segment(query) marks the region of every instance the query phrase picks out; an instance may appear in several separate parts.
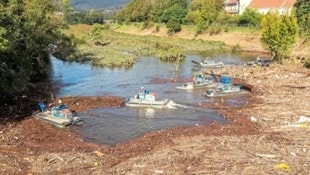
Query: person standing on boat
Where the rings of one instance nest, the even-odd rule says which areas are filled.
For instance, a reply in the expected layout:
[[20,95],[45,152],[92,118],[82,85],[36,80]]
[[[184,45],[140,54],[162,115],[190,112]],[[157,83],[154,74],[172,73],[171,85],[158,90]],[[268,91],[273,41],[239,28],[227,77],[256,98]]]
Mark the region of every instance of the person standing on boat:
[[40,112],[44,112],[45,109],[46,111],[46,104],[45,106],[44,102],[40,102],[38,106],[40,111]]
[[145,94],[149,94],[151,92],[143,87],[141,87],[141,92]]

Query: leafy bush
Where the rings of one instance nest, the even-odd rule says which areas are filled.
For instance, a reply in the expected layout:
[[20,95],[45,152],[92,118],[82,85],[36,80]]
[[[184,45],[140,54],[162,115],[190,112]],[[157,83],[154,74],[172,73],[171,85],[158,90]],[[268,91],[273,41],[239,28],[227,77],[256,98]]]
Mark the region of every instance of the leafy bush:
[[239,25],[245,26],[244,25],[248,26],[252,26],[256,27],[259,26],[260,22],[261,22],[262,16],[260,13],[253,9],[249,8],[247,8],[244,12],[239,18]]
[[272,53],[276,61],[282,62],[283,58],[287,55],[289,55],[292,50],[292,48],[296,41],[298,33],[298,26],[296,17],[287,13],[288,14],[283,14],[281,15],[277,13],[273,12],[269,12],[262,18],[261,25],[261,41],[264,47]]
[[198,24],[196,26],[196,34],[202,34],[208,27],[207,23],[205,22],[207,21],[202,21],[198,22]]
[[220,33],[222,29],[220,29],[222,28],[217,26],[213,26],[209,28],[209,34],[212,35],[216,35]]
[[176,18],[172,18],[168,21],[167,26],[168,30],[169,29],[168,33],[170,34],[179,32],[180,30],[181,32],[181,26],[180,21]]
[[224,27],[224,32],[228,32],[229,31],[229,27],[227,26]]
[[237,45],[232,46],[232,48],[231,52],[233,53],[240,52],[242,50],[239,44],[235,44]]
[[142,31],[144,29],[148,29],[152,27],[153,27],[154,23],[152,21],[148,20],[147,20],[143,22],[142,27]]

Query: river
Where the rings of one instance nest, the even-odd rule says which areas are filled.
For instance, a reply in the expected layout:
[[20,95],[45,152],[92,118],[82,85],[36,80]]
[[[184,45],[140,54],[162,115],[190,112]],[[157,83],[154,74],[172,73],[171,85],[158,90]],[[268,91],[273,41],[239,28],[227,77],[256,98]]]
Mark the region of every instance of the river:
[[[51,59],[51,78],[54,83],[60,85],[55,95],[59,97],[64,96],[102,96],[109,95],[122,97],[125,99],[136,94],[142,87],[156,93],[157,98],[168,98],[172,100],[168,108],[163,109],[143,108],[136,108],[123,106],[119,108],[100,108],[84,112],[78,115],[84,119],[85,123],[77,128],[83,139],[89,141],[111,145],[126,141],[151,131],[157,131],[178,126],[200,125],[215,121],[221,123],[226,123],[227,121],[213,110],[198,107],[200,102],[211,102],[215,99],[205,97],[201,94],[207,89],[202,89],[187,91],[176,89],[175,87],[184,83],[177,83],[173,80],[190,80],[193,74],[193,65],[192,60],[199,62],[205,58],[198,54],[192,54],[186,56],[185,60],[178,63],[171,63],[162,61],[152,57],[147,57],[139,59],[132,68],[127,69],[121,68],[110,68],[93,66],[89,63],[67,62],[62,61],[52,56]],[[210,56],[227,64],[244,64],[255,56],[251,55],[232,55],[219,54]],[[237,105],[246,101],[246,99],[231,97],[224,100],[230,105]]]

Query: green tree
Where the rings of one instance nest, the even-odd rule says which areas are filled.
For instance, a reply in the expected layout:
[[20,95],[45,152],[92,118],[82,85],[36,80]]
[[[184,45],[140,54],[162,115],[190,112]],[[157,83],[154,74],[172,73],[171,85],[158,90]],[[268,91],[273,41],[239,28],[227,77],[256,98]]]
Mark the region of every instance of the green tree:
[[127,6],[122,9],[117,15],[117,20],[121,21],[132,22],[142,22],[148,19],[150,8],[151,10],[151,0],[134,0],[130,2],[129,2]]
[[0,54],[1,63],[0,66],[0,96],[8,95],[25,91],[32,85],[31,82],[36,81],[44,76],[47,76],[49,59],[48,58],[48,48],[49,44],[57,44],[61,39],[61,35],[60,30],[64,25],[63,15],[56,13],[59,6],[52,1],[48,0],[5,0],[0,2],[1,12],[0,19],[0,47],[1,45]]
[[213,22],[224,9],[224,1],[222,0],[193,0],[190,5],[190,7],[187,18],[186,18],[188,22],[197,24],[199,22],[202,20],[204,21],[209,25]]
[[161,19],[161,22],[167,23],[170,19],[175,18],[174,20],[179,21],[179,23],[182,23],[184,18],[185,17],[187,13],[187,9],[183,8],[182,6],[178,4],[175,4],[171,6],[164,10],[164,14],[163,12]]
[[175,14],[182,15],[186,15],[187,11],[187,4],[188,4],[187,0],[155,0],[152,4],[149,16],[150,16],[151,19],[156,22],[166,22],[170,20],[169,14],[172,14],[177,15]]
[[85,17],[83,22],[87,24],[91,24],[90,25],[97,23],[98,24],[104,24],[104,15],[101,11],[97,10],[92,10],[88,13],[87,13]]
[[294,15],[287,14],[281,15],[277,13],[273,12],[269,12],[262,18],[261,25],[261,31],[262,35],[261,40],[262,44],[273,54],[275,60],[279,61],[281,62],[284,56],[290,53],[292,47],[296,41],[297,36],[298,32],[298,28],[297,21]]
[[254,9],[248,8],[247,8],[244,12],[239,18],[239,25],[243,25],[252,26],[256,27],[259,26],[262,16],[261,14]]
[[70,4],[69,0],[60,0],[59,3],[60,3],[60,7],[59,11],[61,11],[64,15],[64,19],[67,21],[70,16],[70,15],[73,11],[73,9],[70,5]]
[[74,12],[67,14],[66,19],[67,23],[70,24],[81,24],[85,23],[86,25],[86,20],[87,12],[85,11],[82,11],[78,12]]
[[310,39],[310,1],[308,0],[297,0],[297,1],[294,6],[296,7],[296,13],[300,30],[302,36],[305,37],[306,41]]

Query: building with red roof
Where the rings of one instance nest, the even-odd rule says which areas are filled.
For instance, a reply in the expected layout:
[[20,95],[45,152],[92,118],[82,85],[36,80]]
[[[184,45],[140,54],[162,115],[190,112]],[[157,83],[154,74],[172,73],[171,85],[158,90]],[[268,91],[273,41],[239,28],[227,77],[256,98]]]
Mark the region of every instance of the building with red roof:
[[277,11],[281,14],[283,14],[287,12],[290,13],[294,6],[297,0],[225,0],[225,9],[227,13],[232,14],[242,14],[246,8],[250,8],[255,9],[260,13],[265,14],[269,11],[272,10]]

